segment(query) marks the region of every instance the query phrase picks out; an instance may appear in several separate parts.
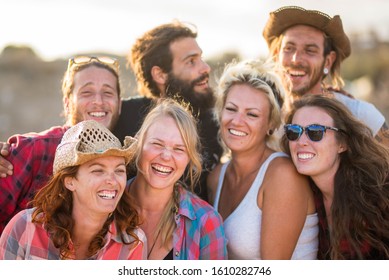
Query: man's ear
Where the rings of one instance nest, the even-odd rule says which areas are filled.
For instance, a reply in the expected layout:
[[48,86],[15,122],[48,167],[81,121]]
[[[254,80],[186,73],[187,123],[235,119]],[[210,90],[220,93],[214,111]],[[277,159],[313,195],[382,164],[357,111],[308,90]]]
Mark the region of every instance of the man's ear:
[[337,56],[335,51],[331,51],[327,56],[326,54],[324,67],[328,69],[328,70],[332,69],[332,67],[335,62]]
[[151,74],[153,79],[157,84],[161,86],[165,86],[168,78],[168,74],[163,71],[159,66],[153,66],[151,70]]
[[119,99],[118,114],[121,115],[122,107],[122,101],[120,97]]
[[64,109],[65,116],[67,117],[70,111],[70,106],[69,102],[70,102],[68,97],[64,97],[63,99]]

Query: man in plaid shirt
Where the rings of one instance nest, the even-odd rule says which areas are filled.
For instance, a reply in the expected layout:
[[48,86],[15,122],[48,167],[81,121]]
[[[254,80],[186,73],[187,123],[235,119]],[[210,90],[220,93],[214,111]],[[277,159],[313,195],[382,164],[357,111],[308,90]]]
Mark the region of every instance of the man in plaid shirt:
[[114,59],[107,57],[95,57],[79,56],[69,60],[68,68],[63,79],[62,89],[66,121],[65,125],[53,127],[43,132],[12,136],[8,141],[10,147],[7,159],[13,166],[13,176],[0,177],[0,234],[10,219],[21,210],[27,208],[35,193],[45,184],[52,174],[53,161],[56,149],[61,140],[63,135],[69,127],[81,121],[91,119],[98,121],[111,130],[118,120],[121,108],[121,103],[118,66],[118,62]]

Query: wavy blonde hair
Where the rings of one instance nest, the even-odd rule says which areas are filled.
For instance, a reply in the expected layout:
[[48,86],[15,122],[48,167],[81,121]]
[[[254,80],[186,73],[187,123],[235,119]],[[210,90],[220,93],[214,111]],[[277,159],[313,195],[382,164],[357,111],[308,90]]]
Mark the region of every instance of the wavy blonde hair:
[[169,247],[169,243],[172,237],[175,226],[174,214],[178,211],[179,203],[179,191],[178,189],[180,185],[184,186],[184,182],[189,182],[189,188],[192,192],[195,185],[198,181],[202,170],[202,161],[200,153],[200,142],[197,130],[197,122],[185,105],[180,104],[172,99],[163,99],[161,98],[152,110],[147,115],[140,129],[137,134],[138,141],[135,150],[135,162],[138,172],[143,173],[139,165],[141,157],[141,152],[145,142],[146,134],[151,125],[156,122],[156,120],[166,116],[172,118],[177,125],[185,145],[189,159],[189,163],[185,173],[182,175],[182,182],[175,185],[171,198],[165,209],[161,219],[154,234],[156,235],[160,232],[164,246]]
[[[281,125],[282,119],[282,113],[281,109],[284,102],[285,93],[280,79],[275,70],[275,64],[269,60],[265,61],[255,60],[247,60],[238,63],[234,61],[226,66],[219,80],[216,95],[216,101],[214,114],[216,121],[220,124],[222,112],[231,87],[235,85],[244,84],[261,91],[265,93],[270,103],[270,110],[269,121],[274,132]],[[268,146],[277,147],[278,145],[278,138],[273,134],[267,135],[266,142]],[[229,153],[228,149],[221,139],[219,129],[219,140],[225,151],[225,153]]]

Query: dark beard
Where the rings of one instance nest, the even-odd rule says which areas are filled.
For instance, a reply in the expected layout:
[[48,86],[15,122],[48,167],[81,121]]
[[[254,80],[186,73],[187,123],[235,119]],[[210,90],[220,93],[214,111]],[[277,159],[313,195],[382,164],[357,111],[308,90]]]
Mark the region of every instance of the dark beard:
[[188,82],[175,78],[173,74],[169,72],[168,77],[166,92],[166,96],[174,99],[180,102],[189,103],[193,110],[198,112],[213,108],[215,101],[213,90],[209,87],[206,93],[199,93],[194,90],[195,85],[209,76],[208,74],[204,74],[195,80]]

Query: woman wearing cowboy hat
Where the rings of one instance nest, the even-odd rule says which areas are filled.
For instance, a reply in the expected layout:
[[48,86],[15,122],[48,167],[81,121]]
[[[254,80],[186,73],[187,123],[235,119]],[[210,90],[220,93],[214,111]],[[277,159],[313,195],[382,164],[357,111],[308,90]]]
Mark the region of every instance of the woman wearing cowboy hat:
[[34,208],[24,210],[20,212],[9,222],[0,238],[0,259],[144,259],[145,243],[145,235],[138,227],[138,215],[128,194],[124,192],[126,181],[126,165],[133,156],[132,147],[122,147],[119,140],[105,127],[93,120],[78,123],[66,131],[56,151],[53,168],[53,176],[49,183],[38,192],[33,202]]

